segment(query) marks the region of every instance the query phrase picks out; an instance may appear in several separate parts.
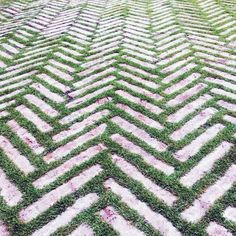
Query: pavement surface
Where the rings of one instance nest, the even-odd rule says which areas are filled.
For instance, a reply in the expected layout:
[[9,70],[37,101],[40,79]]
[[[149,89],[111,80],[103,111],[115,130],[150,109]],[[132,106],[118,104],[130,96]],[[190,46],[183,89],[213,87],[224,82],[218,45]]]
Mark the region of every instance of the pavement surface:
[[151,235],[176,236],[231,236],[236,235],[236,28],[236,4],[235,0],[86,0],[52,0],[22,1],[5,1],[0,4],[0,236],[50,236],[89,236],[93,235],[110,236],[116,235],[127,236]]

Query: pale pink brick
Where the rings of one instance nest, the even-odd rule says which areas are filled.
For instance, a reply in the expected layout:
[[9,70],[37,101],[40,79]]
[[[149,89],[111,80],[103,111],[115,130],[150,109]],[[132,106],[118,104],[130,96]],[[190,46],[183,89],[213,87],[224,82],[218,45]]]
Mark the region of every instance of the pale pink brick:
[[[159,55],[160,60],[161,59],[164,59],[171,56],[172,55],[177,53],[182,50],[184,50],[190,46],[189,43],[181,43],[180,45],[172,48],[172,49],[165,51]],[[177,77],[181,75],[182,73],[178,74],[175,74],[175,77]],[[169,78],[172,79],[172,78],[173,77]],[[169,35],[168,36],[169,38]]]
[[178,230],[178,229],[174,227],[170,221],[160,214],[156,212],[153,211],[150,207],[145,204],[147,203],[142,202],[139,200],[137,198],[134,194],[132,194],[130,190],[121,186],[118,184],[112,179],[108,179],[104,184],[105,188],[110,190],[116,194],[120,197],[121,197],[121,200],[131,208],[135,210],[150,224],[163,235],[166,236],[174,236],[172,235],[178,236],[182,235]]
[[48,89],[42,85],[38,83],[35,83],[30,86],[46,97],[51,100],[57,103],[59,103],[64,102],[64,98],[57,94],[53,92],[52,92]]
[[175,153],[174,156],[176,159],[182,162],[186,161],[191,157],[195,155],[204,145],[212,140],[218,133],[224,129],[224,126],[220,124],[216,124],[208,129],[202,134],[190,143],[180,150]]
[[129,106],[122,104],[118,103],[120,104],[117,104],[117,107],[123,110],[141,122],[156,129],[163,129],[163,126],[158,122],[146,116],[141,113],[134,110],[129,107]]
[[32,236],[48,236],[52,235],[55,231],[62,227],[66,226],[68,224],[80,213],[88,208],[93,204],[98,201],[98,195],[94,193],[91,193],[87,195],[76,200],[74,204],[66,209],[62,214],[58,216],[53,220],[48,223],[33,233]]
[[[171,38],[170,39],[171,41],[167,43],[167,42],[163,44],[163,39],[162,42],[158,41],[160,42],[157,42],[157,46],[158,45],[161,43],[161,46],[158,46],[158,50],[162,51],[166,50],[164,51],[169,54],[173,54],[174,51],[175,53],[175,47],[173,47],[177,45],[175,44],[183,43],[183,39],[181,36],[180,38],[175,40],[171,40],[172,39],[174,38]],[[167,40],[170,38],[168,38],[164,38]]]
[[140,172],[138,170],[135,166],[132,165],[122,158],[116,155],[113,155],[112,158],[113,163],[117,165],[122,171],[130,177],[143,184],[143,186],[156,196],[156,197],[164,202],[169,206],[173,205],[173,204],[177,199],[177,197],[175,196],[170,192],[164,189],[157,185],[152,181],[146,177]]
[[111,139],[115,142],[116,142],[123,147],[123,148],[128,150],[129,152],[134,153],[141,156],[144,161],[151,166],[167,175],[172,175],[170,174],[174,173],[174,167],[171,166],[159,160],[155,157],[151,155],[138,146],[134,144],[130,141],[118,134],[115,134],[111,136]]
[[2,43],[1,46],[11,53],[13,54],[17,54],[18,52],[18,50],[9,44],[5,43]]
[[68,143],[63,146],[59,147],[54,151],[48,154],[43,158],[46,163],[49,163],[60,159],[64,157],[78,147],[81,146],[88,141],[100,135],[105,131],[107,125],[103,124],[97,127],[85,134],[75,139]]
[[190,62],[193,58],[191,57],[189,57],[182,60],[180,58],[177,62],[171,63],[172,64],[168,66],[161,70],[161,73],[169,73],[175,71],[179,68],[181,70],[185,64]]
[[167,105],[173,107],[178,105],[184,102],[193,96],[197,94],[205,88],[207,87],[207,85],[202,83],[200,83],[191,88],[181,94],[177,96],[173,99],[167,102]]
[[23,142],[29,146],[35,154],[40,154],[44,151],[44,147],[39,144],[34,136],[30,133],[24,128],[19,125],[15,120],[11,120],[7,122],[7,124],[11,129],[14,132],[21,138]]
[[48,104],[34,95],[30,94],[28,94],[24,96],[28,101],[40,109],[42,112],[51,117],[56,117],[58,114],[58,112]]
[[103,220],[114,228],[119,234],[119,235],[124,236],[130,235],[137,236],[144,236],[145,234],[136,228],[132,225],[124,218],[111,206],[107,206],[107,207],[103,209],[100,211],[100,215]]
[[[5,73],[1,75],[0,76],[0,80],[5,79],[8,77],[10,77],[14,76],[19,73],[25,70],[27,68],[22,68],[20,69],[19,69]],[[29,75],[34,72],[29,72],[23,75]],[[34,73],[36,72],[35,70]],[[22,74],[21,76],[23,76]]]
[[5,111],[1,111],[3,112],[0,112],[0,118],[5,117],[9,115],[9,112]]
[[229,208],[228,206],[224,212],[223,216],[228,220],[233,222],[236,223],[236,207],[233,207],[229,206]]
[[20,90],[16,90],[10,93],[5,94],[5,95],[0,96],[0,101],[2,101],[6,99],[8,99],[14,97],[19,94],[25,91],[25,89],[18,89]]
[[38,115],[25,106],[23,105],[19,105],[21,106],[16,107],[16,109],[23,117],[31,122],[42,132],[47,133],[45,132],[50,132],[52,129],[52,127],[38,116]]
[[236,117],[228,116],[230,115],[226,115],[223,117],[224,119],[225,120],[232,123],[236,125]]
[[69,74],[62,71],[50,65],[46,66],[45,65],[45,69],[46,69],[53,74],[57,76],[66,81],[72,81],[73,79],[73,77]]
[[201,68],[209,73],[225,78],[229,80],[236,81],[236,76],[233,75],[222,71],[217,70],[212,68],[206,67],[203,68]]
[[67,93],[70,89],[70,87],[65,85],[54,79],[50,77],[46,74],[39,74],[41,75],[37,75],[37,77],[46,82],[50,85],[60,90],[65,93],[66,91]]
[[162,80],[162,82],[166,84],[169,83],[185,73],[190,71],[191,70],[196,67],[196,64],[192,63],[189,63],[189,64],[183,67],[179,70],[178,71],[173,73],[174,74],[171,74]]
[[80,132],[87,127],[94,124],[96,122],[109,114],[109,112],[108,110],[104,110],[102,111],[101,111],[91,115],[87,118],[80,122],[77,122],[73,124],[73,125],[68,128],[70,129],[61,132],[56,135],[54,135],[52,139],[53,139],[54,142],[59,142],[67,138]]
[[[119,43],[119,41],[115,41],[115,39],[113,38],[109,40],[106,40],[107,43],[103,42],[100,42],[95,45],[95,44],[91,47],[95,48],[89,51],[92,53],[97,54],[104,52],[102,51],[107,51],[111,52],[110,49],[111,47],[116,48]],[[83,75],[85,76],[90,73],[95,72],[93,71],[98,70],[106,67],[110,67],[110,65],[117,61],[113,59],[114,60],[108,60],[104,62],[99,64],[100,66],[101,67],[96,66],[92,66],[93,70],[86,70],[86,74]],[[109,42],[112,40],[114,42]],[[117,40],[117,37],[116,38]]]
[[118,56],[118,53],[112,53],[114,54],[109,54],[105,56],[96,58],[97,59],[92,59],[92,61],[90,57],[89,61],[82,64],[81,67],[85,69],[93,66],[97,64],[99,64],[103,63],[107,60],[109,60],[116,56]]
[[230,92],[228,92],[224,90],[216,88],[212,89],[211,88],[211,92],[212,92],[219,95],[228,97],[234,99],[236,99],[236,94],[234,94]]
[[143,100],[128,93],[124,91],[120,90],[119,90],[115,92],[117,93],[115,94],[117,94],[125,99],[126,99],[132,102],[142,106],[148,110],[155,114],[160,114],[162,111],[163,110],[158,107],[145,100]]
[[122,80],[118,81],[118,83],[126,87],[131,90],[132,90],[137,93],[139,93],[143,95],[151,98],[155,100],[160,100],[162,97],[158,94],[153,93],[149,91],[148,90],[138,86],[134,85]]
[[106,61],[97,65],[95,65],[79,73],[79,76],[86,76],[92,73],[97,70],[110,66],[115,62],[117,61],[113,59]]
[[[74,71],[75,73],[75,69],[70,66],[67,65],[57,61],[53,59],[51,59],[50,58],[49,63],[55,66],[63,69],[68,71],[69,72],[73,73]],[[66,78],[61,77],[64,79]]]
[[33,81],[29,79],[24,80],[19,82],[17,82],[8,86],[2,87],[0,88],[0,92],[3,92],[9,90],[14,89],[25,86],[31,83]]
[[168,117],[168,121],[174,123],[176,123],[180,121],[188,115],[192,113],[193,112],[198,109],[212,98],[210,95],[202,95],[204,96],[200,96],[199,98],[192,102],[186,105],[182,108],[173,114],[169,115]]
[[72,122],[76,119],[77,119],[83,115],[86,114],[90,113],[96,110],[96,109],[110,101],[111,101],[111,98],[109,97],[105,97],[107,98],[103,98],[99,100],[98,100],[90,105],[86,107],[71,113],[68,115],[62,118],[59,122],[62,124],[67,124]]
[[95,234],[89,225],[85,224],[82,224],[76,228],[73,232],[68,235],[69,236],[95,236]]
[[3,51],[0,51],[0,56],[4,58],[9,59],[11,60],[13,57],[14,56],[10,55],[11,54]]
[[87,161],[91,159],[96,155],[105,149],[105,147],[101,144],[94,146],[73,157],[61,165],[56,168],[51,170],[41,177],[32,183],[37,188],[41,189],[48,185],[52,183],[58,178],[66,173],[76,166],[78,166]]
[[0,85],[1,87],[5,85],[10,83],[15,82],[18,80],[22,79],[26,79],[23,81],[27,80],[26,81],[31,82],[31,80],[28,80],[26,78],[31,76],[35,74],[36,72],[37,71],[34,71],[27,73],[17,76],[14,77],[9,79],[5,79],[0,82]]
[[15,100],[11,100],[11,101],[0,104],[0,110],[2,110],[8,107],[9,106],[13,105],[14,103],[15,105]]
[[[155,58],[152,56],[150,56],[146,54],[147,50],[140,48],[139,48],[135,50],[132,49],[135,47],[129,44],[127,44],[127,46],[129,45],[130,49],[125,48],[124,47],[123,52],[131,55],[135,57],[139,57],[140,59],[141,66],[142,65],[150,68],[156,68],[151,64],[155,62]],[[132,59],[134,62],[138,62],[138,59],[136,58],[132,58]],[[140,52],[136,52],[136,50],[138,51]],[[124,57],[126,57],[125,55]],[[142,63],[141,61],[142,59]]]
[[107,86],[95,91],[96,92],[90,93],[84,96],[74,100],[75,101],[69,102],[66,106],[66,107],[71,108],[75,107],[81,104],[82,103],[87,101],[93,98],[106,92],[107,91],[111,90],[114,87],[111,85],[109,85]]
[[231,89],[236,90],[236,85],[232,83],[225,81],[221,79],[216,79],[208,77],[206,78],[205,79],[205,80],[211,83],[212,83],[224,86],[225,87]]
[[179,129],[172,133],[170,136],[174,141],[178,141],[182,139],[188,134],[192,132],[204,124],[210,119],[211,119],[213,115],[217,112],[217,110],[213,108],[208,108],[202,111],[197,115],[186,123]]
[[121,66],[131,71],[134,71],[138,73],[138,74],[142,74],[143,76],[148,77],[155,79],[157,78],[157,76],[145,71],[146,70],[143,70],[139,68],[137,68],[127,64],[121,64]]
[[5,68],[7,65],[2,61],[0,61],[0,68]]
[[[81,63],[79,62],[73,58],[69,56],[64,55],[63,53],[58,52],[57,51],[54,55],[68,62],[72,62],[73,64],[78,65]],[[61,49],[65,52],[69,53],[76,56],[80,56],[81,54],[76,51],[62,47],[59,48]],[[75,69],[70,67],[71,68],[70,70],[71,72],[75,72]]]
[[92,75],[75,83],[74,84],[75,87],[78,88],[86,85],[93,82],[95,80],[100,77],[108,76],[106,75],[115,71],[115,68],[111,67],[113,68],[109,68],[103,71]]
[[101,169],[100,165],[96,165],[87,169],[78,175],[79,176],[74,177],[67,182],[48,193],[32,204],[30,205],[26,208],[20,211],[19,216],[21,220],[25,223],[27,223],[34,219],[47,210],[52,206],[62,199],[62,198],[75,192],[89,181],[100,173],[102,172],[102,167]]
[[227,230],[227,229],[215,222],[210,222],[210,224],[208,226],[206,230],[208,235],[211,236],[232,236],[234,235]]
[[226,109],[231,111],[236,112],[236,104],[231,104],[233,103],[226,102],[222,100],[221,100],[216,103],[220,106],[221,106]]
[[105,84],[111,82],[117,78],[113,76],[109,76],[107,77],[102,79],[98,81],[91,83],[93,84],[86,85],[86,86],[79,89],[68,94],[70,95],[68,96],[75,97],[79,95],[83,94],[89,90],[94,88]]
[[119,74],[125,77],[131,78],[131,79],[152,89],[156,89],[160,87],[161,86],[149,80],[146,80],[136,76],[125,71],[121,71],[120,73],[119,71]]
[[181,177],[180,181],[184,186],[189,187],[190,187],[203,177],[205,175],[210,172],[213,167],[214,163],[220,159],[222,159],[229,151],[233,144],[223,141],[213,152],[210,153],[206,156],[194,167],[186,174],[182,177]]
[[116,116],[117,117],[113,117],[111,120],[123,129],[131,133],[138,138],[145,142],[152,147],[157,150],[161,152],[165,151],[167,149],[167,145],[162,142],[159,141],[154,138],[153,138],[145,131],[132,124],[120,117]]
[[[149,69],[155,69],[156,67],[155,65],[148,62],[137,59],[137,58],[125,55],[125,56],[122,57],[125,58],[125,59],[130,61],[134,63],[143,66],[141,67],[145,67]],[[136,56],[138,55],[142,55],[138,53],[137,52]]]
[[[61,58],[61,59],[72,62],[73,63],[78,65],[81,63],[77,63],[79,62],[71,57],[65,55],[59,52],[56,52],[54,55]],[[62,53],[67,53],[77,57],[82,55],[82,54],[73,49],[71,49],[64,47],[59,47],[59,49],[60,49],[64,52]]]
[[186,78],[166,89],[165,90],[164,92],[167,94],[171,94],[176,92],[181,89],[185,87],[189,84],[196,80],[200,77],[200,74],[198,73],[194,73],[192,74]]
[[35,167],[31,165],[31,164],[27,158],[19,153],[19,151],[12,145],[8,139],[3,136],[0,136],[0,147],[11,161],[20,169],[23,173],[28,174],[34,171],[35,169]]
[[[4,171],[0,168],[0,197],[1,195],[7,204],[8,205],[12,207],[17,205],[22,199],[22,194],[14,184],[10,182],[6,175]],[[0,231],[1,233],[1,229]]]
[[0,235],[3,236],[10,236],[10,234],[6,225],[3,221],[0,220]]
[[189,222],[196,223],[201,220],[201,219],[208,211],[211,208],[215,201],[216,201],[224,195],[233,185],[236,181],[236,165],[232,165],[226,172],[222,177],[211,186],[206,189],[204,193],[202,193],[200,197],[193,202],[192,206],[191,206],[182,212],[181,215],[185,220]]
[[[173,63],[174,60],[187,56],[187,54],[189,54],[192,52],[188,49],[185,49],[181,51],[176,53],[172,56],[162,59],[164,54],[163,53],[161,57],[159,54],[159,57],[163,60],[158,61],[157,64],[157,65],[161,65],[164,66],[170,63]],[[170,38],[169,36],[168,38]]]

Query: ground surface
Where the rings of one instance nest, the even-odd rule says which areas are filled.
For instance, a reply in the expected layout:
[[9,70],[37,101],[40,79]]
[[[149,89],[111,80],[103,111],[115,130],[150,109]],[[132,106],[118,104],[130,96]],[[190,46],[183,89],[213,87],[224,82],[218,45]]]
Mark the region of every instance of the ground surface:
[[184,1],[170,0],[114,1],[46,0],[26,2],[22,1],[0,6],[0,189],[0,235],[41,235],[122,235],[126,236],[155,235],[173,236],[184,235],[199,235],[224,236],[235,235],[236,211],[236,157],[235,153],[236,115],[236,0],[188,0]]

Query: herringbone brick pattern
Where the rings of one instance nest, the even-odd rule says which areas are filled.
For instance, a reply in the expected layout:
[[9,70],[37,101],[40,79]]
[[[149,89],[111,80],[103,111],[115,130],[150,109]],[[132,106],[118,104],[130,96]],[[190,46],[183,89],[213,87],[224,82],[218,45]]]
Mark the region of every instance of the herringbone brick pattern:
[[0,5],[0,236],[31,236],[67,235],[74,236],[109,235],[136,236],[141,235],[186,236],[229,236],[236,235],[236,36],[236,0],[34,0],[19,0]]

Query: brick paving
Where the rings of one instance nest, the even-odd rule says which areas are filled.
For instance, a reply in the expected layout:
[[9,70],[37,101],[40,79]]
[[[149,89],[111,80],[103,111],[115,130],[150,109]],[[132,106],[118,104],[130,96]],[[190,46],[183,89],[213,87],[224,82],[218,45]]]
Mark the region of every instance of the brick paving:
[[0,2],[0,236],[39,236],[60,235],[66,236],[119,235],[123,236],[154,235],[172,236],[187,235],[231,236],[236,235],[236,77],[236,0],[100,0],[18,0]]

